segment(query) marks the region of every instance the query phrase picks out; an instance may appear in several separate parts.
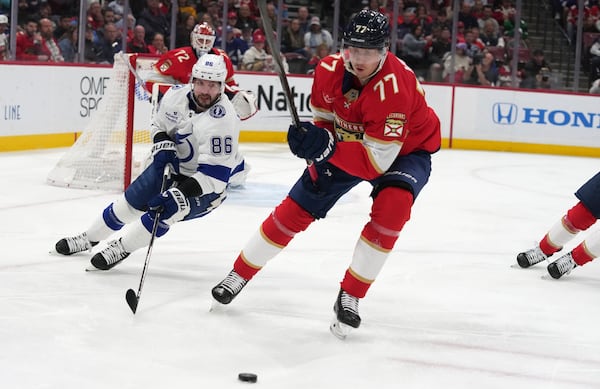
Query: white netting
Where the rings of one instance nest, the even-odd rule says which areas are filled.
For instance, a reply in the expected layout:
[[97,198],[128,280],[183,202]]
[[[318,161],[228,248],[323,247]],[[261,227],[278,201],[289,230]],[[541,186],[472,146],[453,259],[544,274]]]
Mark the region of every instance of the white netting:
[[[47,176],[47,182],[52,185],[77,188],[112,190],[123,190],[124,186],[126,169],[131,169],[126,164],[126,143],[128,111],[134,109],[135,104],[128,104],[130,72],[127,62],[128,57],[117,53],[111,75],[107,85],[108,92],[101,100],[98,110],[92,117],[85,129],[75,143],[65,154]],[[129,127],[133,134],[133,148],[131,168],[132,179],[139,174],[143,166],[146,154],[150,146],[149,127],[142,130],[134,130],[133,122]],[[133,101],[141,101],[149,106],[149,96],[140,84],[136,82]],[[149,68],[154,60],[147,58],[137,58],[135,64],[136,69],[143,72]]]

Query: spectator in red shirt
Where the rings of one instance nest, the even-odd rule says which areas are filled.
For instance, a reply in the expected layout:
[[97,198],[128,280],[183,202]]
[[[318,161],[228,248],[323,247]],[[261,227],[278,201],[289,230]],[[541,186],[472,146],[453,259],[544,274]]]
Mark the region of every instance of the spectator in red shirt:
[[50,19],[44,18],[39,21],[40,30],[40,34],[42,38],[42,42],[41,47],[42,53],[48,56],[48,61],[55,62],[64,62],[64,58],[60,49],[57,42],[54,37],[54,24]]
[[17,32],[16,43],[16,60],[33,61],[48,61],[49,56],[43,53],[41,47],[42,43],[42,39],[41,35],[38,31],[38,23],[33,19],[29,19],[25,25],[23,31]]

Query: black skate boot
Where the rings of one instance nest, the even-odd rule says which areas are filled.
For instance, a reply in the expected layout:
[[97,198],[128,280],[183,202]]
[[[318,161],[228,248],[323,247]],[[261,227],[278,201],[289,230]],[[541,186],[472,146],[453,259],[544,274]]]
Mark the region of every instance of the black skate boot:
[[334,312],[336,316],[330,326],[330,331],[336,336],[341,339],[345,338],[353,328],[359,328],[361,321],[358,310],[359,299],[349,294],[342,289],[341,288],[334,306]]
[[547,259],[547,256],[543,253],[538,245],[534,247],[534,248],[518,254],[517,257],[517,261],[520,267],[527,268],[531,266],[541,262]]
[[110,242],[108,246],[101,251],[94,255],[91,260],[91,264],[96,268],[100,270],[108,270],[115,266],[126,258],[131,254],[125,250],[122,244],[121,239]]
[[548,265],[547,267],[548,273],[555,279],[560,279],[563,275],[568,274],[578,265],[574,261],[571,253],[567,253]]
[[242,277],[233,270],[231,270],[224,280],[223,280],[217,285],[212,289],[212,295],[215,300],[222,304],[228,304],[237,296],[247,283],[249,281]]
[[81,234],[73,237],[67,237],[60,240],[55,244],[55,248],[57,252],[63,255],[69,255],[80,252],[87,251],[91,250],[92,247],[98,244],[98,242],[91,242],[88,238],[85,232]]

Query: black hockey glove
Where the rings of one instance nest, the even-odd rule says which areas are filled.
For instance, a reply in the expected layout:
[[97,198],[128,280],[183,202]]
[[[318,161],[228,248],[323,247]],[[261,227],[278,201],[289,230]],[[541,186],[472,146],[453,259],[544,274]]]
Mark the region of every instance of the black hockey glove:
[[311,160],[316,164],[324,163],[332,156],[335,150],[335,139],[332,133],[325,129],[316,126],[309,122],[301,122],[299,128],[292,124],[288,130],[287,138],[290,149],[292,153],[301,158]]
[[173,172],[178,173],[179,171],[179,161],[176,152],[176,144],[170,139],[166,133],[160,132],[154,136],[154,143],[151,150],[153,158],[153,166],[162,174],[164,167],[169,163],[172,167]]
[[190,213],[190,204],[187,198],[182,191],[176,188],[172,188],[152,198],[148,203],[149,208],[148,213],[152,216],[153,220],[156,216],[157,212],[160,212],[159,219],[168,225],[171,225],[181,220]]

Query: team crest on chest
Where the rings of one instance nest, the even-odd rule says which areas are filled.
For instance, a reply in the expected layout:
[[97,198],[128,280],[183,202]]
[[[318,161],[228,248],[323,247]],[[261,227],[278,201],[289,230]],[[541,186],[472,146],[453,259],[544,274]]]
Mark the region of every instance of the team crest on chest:
[[386,118],[384,129],[384,136],[395,137],[402,137],[405,123],[406,121],[406,115],[402,113],[390,113]]
[[222,105],[218,104],[213,106],[212,106],[209,111],[210,116],[214,118],[220,118],[224,117],[226,112],[224,107]]

